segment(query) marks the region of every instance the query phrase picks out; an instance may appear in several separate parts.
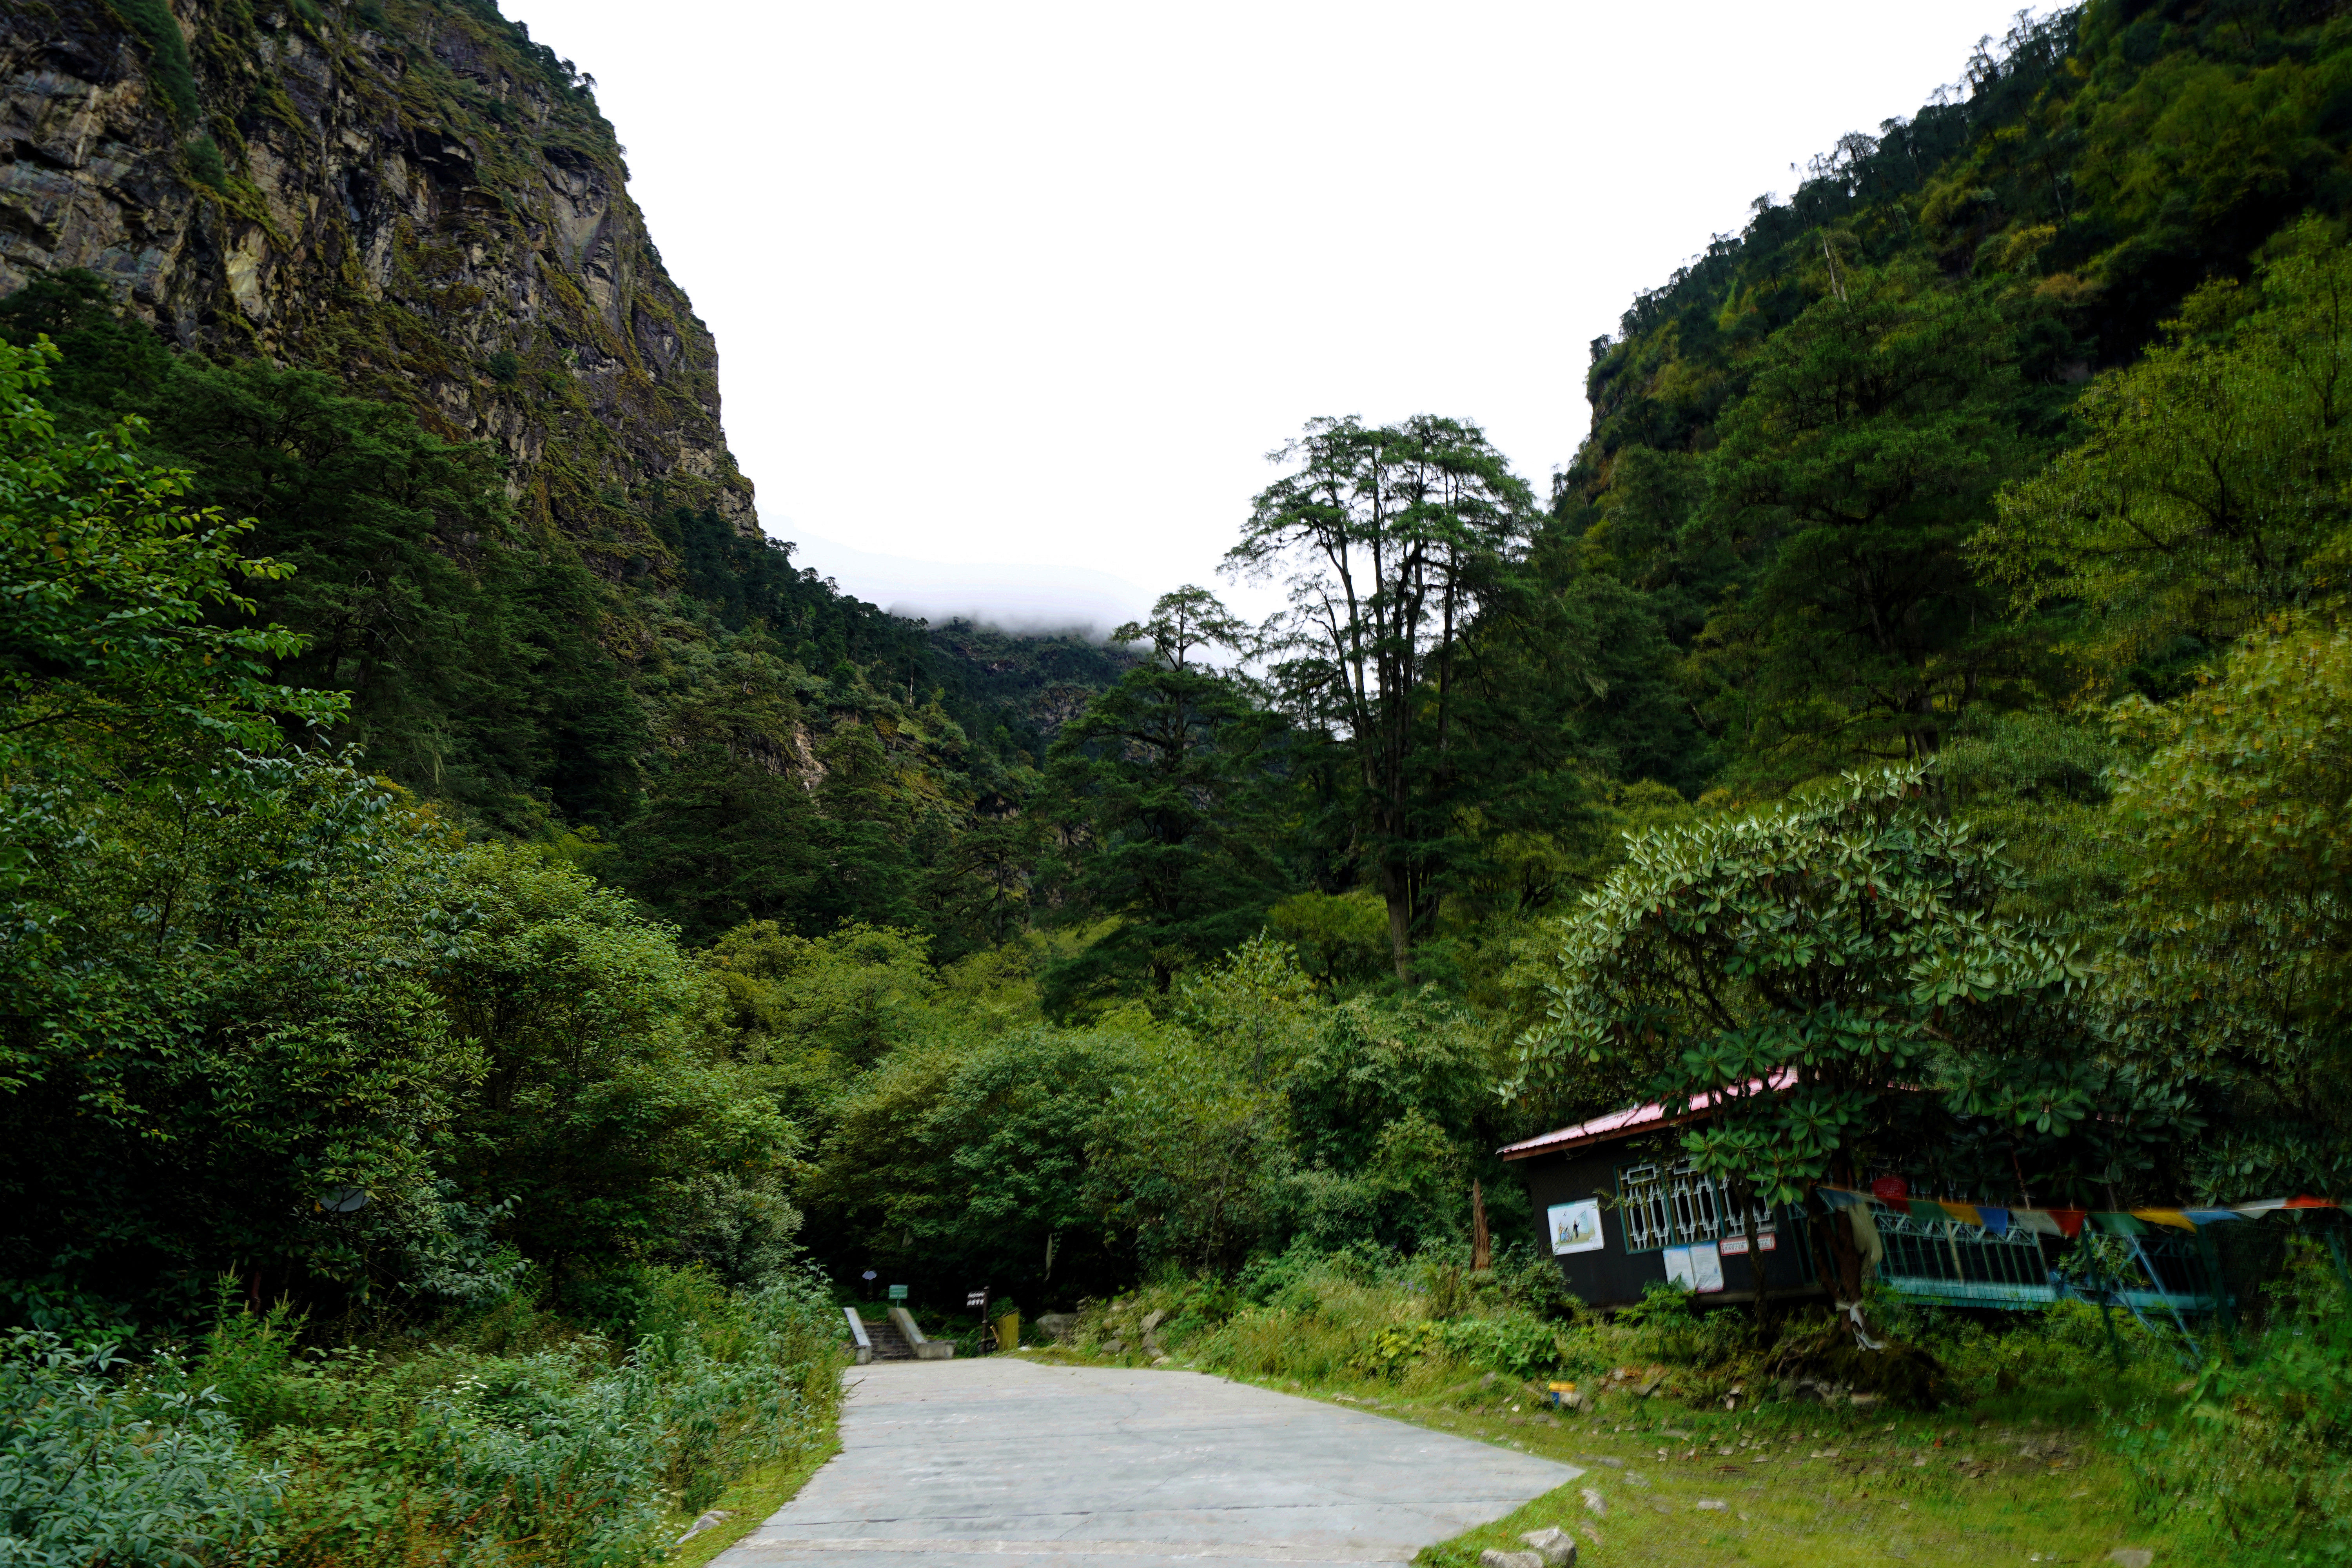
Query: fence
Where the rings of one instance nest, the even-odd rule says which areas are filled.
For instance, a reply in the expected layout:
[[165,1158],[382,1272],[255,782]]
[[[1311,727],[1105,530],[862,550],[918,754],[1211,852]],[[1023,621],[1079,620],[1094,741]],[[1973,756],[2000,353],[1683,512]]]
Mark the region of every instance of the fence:
[[[2066,1296],[2108,1300],[2137,1312],[2156,1310],[2177,1316],[2211,1312],[2219,1304],[2210,1268],[2189,1236],[2158,1235],[2121,1238],[2126,1253],[2112,1269],[2087,1270],[2078,1279],[2056,1266],[2063,1252],[2045,1251],[2043,1237],[2016,1229],[2000,1235],[1954,1220],[1932,1221],[1874,1201],[1868,1209],[1885,1249],[1877,1278],[1899,1298],[1925,1303],[2017,1309],[2048,1305]],[[1818,1250],[1809,1246],[1807,1252],[1819,1267]]]

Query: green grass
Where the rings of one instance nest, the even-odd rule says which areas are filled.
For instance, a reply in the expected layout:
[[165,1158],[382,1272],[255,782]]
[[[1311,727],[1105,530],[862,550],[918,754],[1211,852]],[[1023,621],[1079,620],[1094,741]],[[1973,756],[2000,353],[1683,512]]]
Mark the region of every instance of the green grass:
[[[1520,1532],[1560,1524],[1579,1540],[1583,1564],[1751,1564],[1831,1568],[1848,1563],[2096,1563],[2118,1546],[2151,1547],[2163,1561],[2171,1543],[2165,1532],[2142,1527],[2125,1504],[2129,1480],[2082,1430],[1920,1416],[1843,1417],[1815,1406],[1770,1406],[1745,1417],[1649,1410],[1628,1399],[1592,1416],[1560,1416],[1556,1426],[1511,1426],[1509,1414],[1427,1423],[1580,1466],[1588,1474],[1504,1518],[1420,1554],[1427,1568],[1475,1565],[1485,1548],[1517,1549]],[[1603,1512],[1590,1509],[1585,1491],[1598,1495]]]
[[[666,1562],[678,1568],[702,1568],[720,1552],[754,1531],[793,1497],[841,1447],[835,1433],[797,1454],[758,1466],[740,1476],[712,1506],[730,1516],[674,1550]],[[670,1540],[685,1534],[696,1516],[676,1512]]]

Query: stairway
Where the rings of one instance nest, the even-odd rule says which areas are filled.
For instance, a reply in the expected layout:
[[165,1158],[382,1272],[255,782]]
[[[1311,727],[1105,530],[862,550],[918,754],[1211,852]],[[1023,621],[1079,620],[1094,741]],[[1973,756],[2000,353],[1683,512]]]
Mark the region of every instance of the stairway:
[[865,1325],[874,1359],[877,1361],[916,1360],[913,1351],[894,1321],[885,1318],[879,1321],[867,1321]]

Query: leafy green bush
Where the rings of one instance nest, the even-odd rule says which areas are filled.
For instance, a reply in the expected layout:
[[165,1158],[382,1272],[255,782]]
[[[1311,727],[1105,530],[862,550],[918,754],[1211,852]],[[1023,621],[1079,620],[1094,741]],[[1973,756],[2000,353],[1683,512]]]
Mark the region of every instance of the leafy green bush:
[[131,1378],[113,1346],[73,1347],[46,1331],[18,1331],[0,1351],[0,1561],[45,1568],[102,1563],[119,1568],[186,1568],[199,1552],[243,1545],[261,1536],[286,1474],[240,1453],[235,1426],[217,1394],[188,1379],[175,1361],[163,1360]]

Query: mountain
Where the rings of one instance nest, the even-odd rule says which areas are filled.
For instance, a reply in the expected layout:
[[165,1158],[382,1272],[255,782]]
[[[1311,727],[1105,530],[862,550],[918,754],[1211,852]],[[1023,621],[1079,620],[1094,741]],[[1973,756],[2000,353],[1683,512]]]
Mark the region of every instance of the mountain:
[[0,294],[43,274],[82,268],[107,279],[133,315],[182,349],[332,367],[353,392],[405,405],[434,435],[489,442],[508,460],[508,491],[521,515],[572,534],[600,574],[620,579],[647,572],[659,544],[643,523],[648,505],[714,509],[739,533],[757,538],[756,510],[720,430],[717,348],[661,261],[626,186],[625,156],[584,78],[487,4],[265,5],[205,0],[24,0],[0,31],[0,116],[15,154],[5,174],[6,249],[0,257]]
[[[887,920],[934,933],[951,950],[985,934],[959,922],[960,837],[1025,802],[1057,721],[1126,661],[1076,638],[1020,647],[977,634],[940,637],[846,595],[765,533],[721,426],[718,350],[664,265],[628,189],[625,151],[594,103],[594,82],[481,0],[25,0],[0,18],[0,331],[21,342],[46,332],[65,353],[49,402],[86,425],[138,416],[152,450],[189,471],[195,498],[257,522],[248,547],[297,568],[289,580],[252,583],[257,613],[309,637],[280,677],[352,694],[351,719],[324,742],[362,746],[368,766],[477,827],[557,843],[699,936],[753,917],[826,929],[841,918]],[[1052,675],[1006,679],[1007,662]]]
[[[2352,35],[2340,5],[2309,1],[2096,0],[2020,23],[1976,50],[1957,87],[1813,158],[1792,196],[1761,195],[1744,231],[1723,236],[1623,312],[1620,332],[1594,340],[1586,381],[1593,427],[1551,497],[1556,538],[1564,554],[1642,593],[1671,646],[1683,701],[1705,734],[1703,772],[1739,791],[1770,791],[1860,760],[1927,754],[1979,716],[2065,702],[2082,695],[2058,620],[2023,614],[1981,572],[1971,544],[2004,494],[2079,437],[2074,408],[2093,378],[2180,336],[2215,342],[2260,302],[2259,268],[2292,249],[2339,239],[2352,199]],[[2184,643],[2128,679],[2161,695],[2212,651]]]

